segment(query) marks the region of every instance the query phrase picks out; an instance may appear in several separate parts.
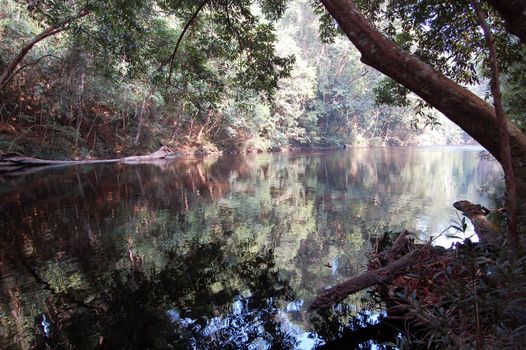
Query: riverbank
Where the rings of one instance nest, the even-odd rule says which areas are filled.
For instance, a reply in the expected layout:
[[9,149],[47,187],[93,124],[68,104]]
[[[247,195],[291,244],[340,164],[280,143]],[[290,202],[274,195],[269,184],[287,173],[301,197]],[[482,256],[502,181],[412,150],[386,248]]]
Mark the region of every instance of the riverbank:
[[245,142],[237,147],[222,148],[218,145],[206,140],[197,141],[184,138],[178,141],[157,137],[148,143],[142,142],[137,144],[127,139],[126,135],[116,137],[121,141],[116,143],[110,142],[93,142],[86,145],[83,137],[79,140],[73,137],[66,137],[58,126],[55,130],[48,130],[44,127],[30,127],[22,131],[17,129],[10,125],[0,123],[0,154],[16,153],[44,159],[63,160],[97,160],[119,158],[146,154],[154,151],[163,145],[167,146],[178,156],[198,156],[228,154],[245,154],[264,153],[326,151],[351,148],[419,147],[462,146],[472,146],[477,144],[470,139],[458,144],[434,144],[402,143],[378,144],[374,143],[346,144],[342,143],[329,145],[323,144],[288,145],[277,148],[255,147],[253,143]]
[[[374,284],[370,293],[376,307],[385,311],[373,324],[362,324],[343,333],[345,338],[352,338],[363,333],[375,335],[377,329],[389,330],[401,335],[389,342],[399,348],[424,349],[521,349],[526,342],[526,331],[523,326],[526,307],[523,298],[526,288],[526,253],[523,248],[509,247],[505,241],[505,230],[494,231],[493,243],[481,238],[481,242],[474,243],[467,239],[447,249],[426,244],[417,244],[407,237],[416,236],[406,232],[399,235],[387,233],[377,241],[376,249],[369,262],[369,271],[326,291],[313,302],[312,308],[325,310],[349,295]],[[520,247],[524,247],[525,241],[522,237]],[[334,345],[342,343],[338,338]]]

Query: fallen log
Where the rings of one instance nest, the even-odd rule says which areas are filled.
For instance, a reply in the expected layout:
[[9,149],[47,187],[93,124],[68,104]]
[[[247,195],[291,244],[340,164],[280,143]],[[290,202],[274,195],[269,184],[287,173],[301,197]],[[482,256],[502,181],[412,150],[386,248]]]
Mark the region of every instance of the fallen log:
[[171,156],[175,156],[176,154],[171,149],[166,146],[162,146],[159,150],[150,154],[139,156],[131,156],[123,158],[118,160],[119,162],[130,163],[142,162],[156,160],[160,159],[164,159]]
[[[387,236],[384,236],[377,244],[375,248],[375,253],[380,261],[381,266],[383,266],[387,263],[393,261],[403,255],[404,255],[414,248],[413,241],[408,238],[411,234],[409,231],[405,230],[400,233],[396,239],[392,244],[391,249],[385,250],[385,241],[387,240]],[[371,269],[371,264],[368,268]]]
[[406,268],[413,264],[419,256],[421,252],[421,248],[416,248],[397,260],[385,266],[374,270],[368,271],[358,276],[343,282],[325,291],[314,300],[310,306],[310,310],[322,309],[328,307],[344,300],[347,296],[375,285],[388,283],[404,272]]
[[166,146],[162,146],[160,149],[152,153],[140,156],[131,156],[122,158],[110,159],[77,160],[51,160],[41,159],[33,157],[29,157],[14,153],[11,153],[0,155],[0,173],[6,173],[19,172],[24,169],[36,167],[64,166],[73,165],[79,165],[103,163],[137,163],[153,161],[154,160],[165,159],[176,156],[176,153]]
[[[423,264],[422,260],[424,257],[422,253],[425,249],[434,251],[438,256],[443,255],[439,247],[431,247],[428,245],[414,246],[408,238],[409,232],[405,231],[398,236],[389,249],[386,249],[386,236],[376,246],[376,257],[369,264],[369,271],[341,283],[336,286],[326,290],[313,301],[310,307],[311,310],[326,308],[344,300],[347,296],[376,285],[383,284],[388,284],[407,271],[412,265]],[[491,244],[498,244],[500,237],[498,228],[486,217],[491,211],[479,205],[476,205],[468,201],[457,201],[453,205],[456,209],[461,211],[464,215],[470,219],[481,241]]]

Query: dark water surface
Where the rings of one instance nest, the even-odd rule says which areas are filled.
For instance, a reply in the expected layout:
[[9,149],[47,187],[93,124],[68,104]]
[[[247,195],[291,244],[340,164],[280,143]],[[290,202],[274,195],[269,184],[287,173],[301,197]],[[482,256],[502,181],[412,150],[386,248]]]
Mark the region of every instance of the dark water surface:
[[[479,148],[393,148],[389,149],[357,149],[338,152],[301,154],[272,154],[212,157],[137,165],[115,164],[51,169],[20,178],[0,178],[0,348],[27,349],[35,348],[238,349],[310,349],[337,336],[345,323],[345,315],[353,314],[363,306],[360,296],[351,297],[346,304],[334,310],[342,317],[328,320],[306,312],[309,303],[320,291],[364,270],[373,239],[385,231],[406,228],[419,231],[422,239],[442,231],[456,218],[451,204],[460,198],[491,206],[502,173],[497,163],[478,159]],[[447,245],[447,239],[442,237],[438,241]]]

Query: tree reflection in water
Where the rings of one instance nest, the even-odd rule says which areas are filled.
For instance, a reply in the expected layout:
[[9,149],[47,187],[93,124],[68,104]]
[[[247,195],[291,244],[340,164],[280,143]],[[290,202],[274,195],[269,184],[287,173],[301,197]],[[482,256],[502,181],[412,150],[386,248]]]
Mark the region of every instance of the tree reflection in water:
[[28,349],[35,348],[171,348],[226,349],[309,348],[342,335],[345,323],[361,308],[360,296],[348,299],[348,305],[321,317],[305,314],[306,306],[319,291],[364,269],[371,238],[387,229],[426,227],[422,237],[450,225],[444,213],[453,201],[463,197],[486,205],[489,197],[486,191],[500,175],[497,165],[477,159],[477,151],[420,150],[382,150],[300,155],[266,155],[195,159],[136,166],[112,165],[56,169],[16,179],[4,179],[0,188],[0,347]]

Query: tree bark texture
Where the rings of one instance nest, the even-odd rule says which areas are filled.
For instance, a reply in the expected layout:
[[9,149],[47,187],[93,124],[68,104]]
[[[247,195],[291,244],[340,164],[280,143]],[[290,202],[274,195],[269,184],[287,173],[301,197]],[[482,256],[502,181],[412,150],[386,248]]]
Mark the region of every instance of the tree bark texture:
[[490,82],[493,99],[499,130],[499,137],[501,145],[501,162],[504,171],[507,193],[506,201],[507,211],[508,237],[511,245],[516,246],[518,241],[517,238],[517,206],[516,183],[513,170],[508,131],[506,125],[506,118],[503,106],[500,85],[500,75],[497,60],[497,53],[492,34],[484,15],[477,1],[473,0],[472,3],[478,20],[483,32],[489,51],[490,70],[491,74]]
[[[383,73],[412,91],[455,123],[482,145],[502,164],[501,145],[497,116],[493,107],[489,104],[399,47],[376,29],[371,22],[364,17],[352,0],[321,0],[326,9],[338,23],[340,27],[362,55],[361,61]],[[511,154],[513,161],[513,171],[517,180],[517,192],[519,198],[526,199],[526,135],[510,122],[506,120],[506,125],[509,133]],[[523,205],[521,212],[526,210]]]

